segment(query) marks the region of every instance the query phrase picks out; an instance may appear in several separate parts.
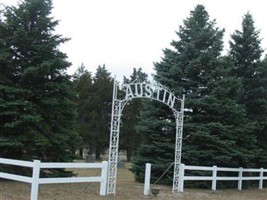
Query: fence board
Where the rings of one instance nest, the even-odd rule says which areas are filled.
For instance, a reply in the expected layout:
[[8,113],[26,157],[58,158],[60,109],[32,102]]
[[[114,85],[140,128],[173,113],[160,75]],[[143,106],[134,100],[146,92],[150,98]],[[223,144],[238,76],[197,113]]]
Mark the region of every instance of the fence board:
[[203,180],[212,180],[212,179],[211,175],[210,177],[206,176],[184,176],[184,180],[196,181]]
[[[31,184],[31,200],[38,200],[38,192],[39,184],[45,184],[66,183],[90,182],[100,182],[100,195],[105,197],[106,193],[107,177],[108,162],[106,161],[99,163],[50,163],[52,162],[46,163],[42,163],[38,160],[34,160],[34,162],[23,161],[19,160],[0,158],[0,164],[5,164],[25,167],[29,167],[33,169],[32,177],[28,177],[19,175],[0,172],[0,178],[2,178],[29,183]],[[101,176],[93,177],[74,177],[54,178],[40,178],[39,175],[41,169],[47,169],[49,168],[101,168],[102,172],[101,171]]]
[[[267,172],[267,169],[259,168],[261,169],[245,169],[241,167],[239,168],[235,168],[219,167],[215,166],[211,167],[201,166],[192,166],[181,164],[180,163],[179,176],[179,188],[178,190],[183,193],[184,181],[212,181],[212,190],[216,190],[216,187],[217,181],[237,181],[238,183],[238,189],[241,190],[242,188],[242,182],[245,180],[255,180],[259,181],[259,189],[262,189],[263,184],[263,180],[267,180],[267,176],[264,176],[264,173]],[[205,171],[209,171],[213,172],[211,176],[185,176],[185,170],[192,170]],[[221,172],[219,171],[235,172],[237,173],[237,177],[227,177],[217,176],[217,172]],[[259,176],[243,176],[245,175],[243,174],[248,172],[259,173]]]
[[239,179],[239,177],[216,177],[216,180],[221,181],[229,181],[233,180],[234,181],[238,181]]
[[40,167],[43,168],[47,168],[45,169],[52,168],[102,168],[102,163],[50,163],[52,162],[48,163],[45,162],[41,163]]
[[221,167],[217,167],[217,171],[221,171],[230,172],[239,172],[239,168],[229,168]]
[[193,166],[185,165],[184,168],[186,170],[192,170],[207,171],[212,171],[213,169],[213,167],[199,166]]
[[18,175],[7,173],[1,172],[0,174],[0,178],[8,179],[11,180],[23,182],[30,183],[32,182],[32,178],[30,177],[29,177]]
[[33,162],[25,161],[18,160],[12,159],[10,159],[0,158],[0,164],[6,164],[25,167],[30,167],[32,168],[33,166]]
[[47,184],[64,183],[71,183],[88,182],[101,182],[102,178],[100,177],[70,177],[68,178],[40,178],[39,181],[40,184]]

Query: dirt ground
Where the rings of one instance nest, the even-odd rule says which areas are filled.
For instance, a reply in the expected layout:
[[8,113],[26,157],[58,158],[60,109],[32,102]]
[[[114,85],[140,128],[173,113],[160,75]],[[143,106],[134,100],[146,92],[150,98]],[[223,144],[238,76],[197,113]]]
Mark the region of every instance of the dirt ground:
[[[258,189],[248,189],[240,191],[232,189],[233,190],[217,190],[217,191],[193,189],[185,189],[184,193],[172,194],[171,187],[163,186],[156,186],[161,190],[157,196],[152,195],[148,196],[143,196],[143,184],[135,182],[132,173],[126,168],[122,168],[118,169],[118,173],[116,195],[111,195],[103,197],[99,196],[100,184],[94,183],[57,184],[40,185],[38,199],[41,200],[138,200],[147,199],[170,200],[174,199],[185,200],[267,200],[267,189],[260,190]],[[13,181],[0,181],[0,200],[30,200],[30,185]],[[80,175],[78,176],[89,175],[96,175],[100,171],[94,170],[80,170],[76,172]]]

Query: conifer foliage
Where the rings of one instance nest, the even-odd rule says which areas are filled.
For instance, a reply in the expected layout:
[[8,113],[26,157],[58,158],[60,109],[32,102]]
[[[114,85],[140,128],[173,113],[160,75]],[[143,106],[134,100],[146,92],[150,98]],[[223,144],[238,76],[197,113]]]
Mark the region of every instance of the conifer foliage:
[[[185,94],[185,104],[184,135],[183,139],[182,162],[191,165],[205,165],[209,166],[215,164],[219,166],[238,167],[254,166],[253,160],[258,152],[255,135],[251,134],[254,129],[254,123],[250,123],[246,117],[246,112],[245,107],[237,102],[236,99],[242,90],[242,81],[231,76],[231,69],[233,65],[229,59],[220,55],[223,48],[223,34],[224,30],[220,30],[216,25],[216,21],[210,19],[205,7],[201,5],[197,5],[188,18],[184,21],[184,25],[180,26],[177,34],[179,39],[171,43],[173,49],[165,49],[163,58],[161,62],[155,64],[155,80],[168,87],[178,96]],[[157,179],[174,160],[175,128],[175,123],[172,112],[167,108],[156,103],[148,106],[142,114],[142,119],[138,127],[140,131],[147,136],[147,139],[139,149],[139,154],[134,158],[133,172],[135,173],[137,180],[142,180],[144,173],[144,166],[147,161],[153,163],[152,175],[152,179]],[[163,182],[172,184],[172,170],[170,170]]]
[[96,154],[96,158],[100,158],[100,154],[104,152],[102,151],[108,148],[109,141],[110,127],[111,112],[112,106],[113,78],[112,78],[110,73],[106,68],[104,64],[103,66],[99,66],[96,71],[94,79],[93,78],[94,83],[93,87],[94,95],[93,105],[94,115],[93,125],[96,136],[95,144]]
[[88,155],[95,155],[96,159],[99,159],[101,154],[105,152],[103,151],[108,148],[109,140],[110,127],[110,123],[112,100],[112,93],[113,79],[108,71],[104,65],[98,67],[94,76],[90,75],[92,74],[86,70],[83,64],[77,71],[74,75],[74,80],[75,86],[78,96],[77,100],[78,108],[78,130],[83,139],[83,143],[81,148],[85,147],[89,150]]
[[[136,127],[135,127],[140,119],[140,111],[142,110],[144,99],[134,99],[127,104],[123,110],[122,125],[120,133],[120,149],[122,149],[126,150],[127,156],[127,161],[131,161],[132,157],[136,154],[136,150],[139,146],[142,139],[142,134],[140,134],[136,131]],[[139,69],[134,68],[133,71],[132,75],[128,78],[124,77],[124,84],[128,84],[134,82],[142,82],[146,81],[148,76],[146,73],[142,72],[142,68],[137,68]]]
[[74,102],[75,96],[73,85],[65,71],[71,64],[66,60],[67,56],[58,49],[59,45],[69,40],[53,33],[58,22],[51,17],[52,4],[51,0],[25,0],[20,2],[17,7],[7,7],[1,11],[0,30],[0,121],[0,157],[4,157],[27,160],[38,159],[45,161],[72,161],[74,157],[74,152],[79,142],[79,136],[75,130],[76,114],[76,106]]
[[252,14],[248,13],[244,15],[242,23],[242,31],[236,30],[232,35],[230,43],[230,49],[229,56],[234,64],[232,71],[234,77],[241,80],[242,86],[242,91],[238,100],[238,102],[245,106],[247,116],[250,121],[255,123],[255,128],[252,134],[257,138],[258,143],[258,148],[260,148],[261,153],[256,155],[255,160],[259,168],[260,167],[266,166],[267,157],[266,152],[267,148],[266,147],[267,142],[266,138],[267,130],[267,83],[266,76],[267,68],[265,63],[262,59],[263,50],[261,47],[260,31],[256,30],[253,19]]

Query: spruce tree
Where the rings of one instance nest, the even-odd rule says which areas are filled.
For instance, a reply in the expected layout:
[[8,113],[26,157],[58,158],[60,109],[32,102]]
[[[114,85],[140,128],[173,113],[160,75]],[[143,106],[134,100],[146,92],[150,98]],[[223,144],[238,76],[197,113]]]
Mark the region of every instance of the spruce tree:
[[98,67],[96,71],[95,75],[93,79],[93,97],[91,106],[93,107],[91,126],[91,131],[94,132],[94,152],[96,155],[96,159],[99,159],[101,154],[104,150],[108,148],[109,144],[110,122],[112,105],[113,79],[108,71],[104,65]]
[[[131,161],[133,155],[135,154],[136,150],[139,146],[142,135],[137,133],[136,130],[135,126],[136,126],[139,120],[140,114],[140,112],[142,109],[144,100],[140,99],[135,99],[127,103],[123,111],[122,124],[122,125],[120,133],[120,149],[122,149],[126,150],[127,158],[127,162]],[[146,73],[142,72],[141,68],[138,69],[134,68],[133,71],[132,75],[128,78],[124,77],[124,81],[123,82],[124,84],[128,84],[134,82],[142,82],[146,81],[148,76]]]
[[[189,165],[203,165],[234,166],[236,167],[249,165],[249,161],[253,158],[255,145],[255,138],[248,134],[252,124],[249,124],[245,116],[245,110],[243,106],[238,104],[235,100],[241,88],[241,84],[239,80],[230,76],[231,61],[226,58],[221,57],[221,52],[223,48],[223,31],[216,27],[216,20],[210,20],[205,7],[201,5],[197,5],[194,10],[190,13],[190,17],[184,20],[184,25],[179,27],[177,34],[179,39],[171,43],[173,49],[165,49],[163,58],[161,62],[155,64],[155,80],[168,87],[178,96],[185,94],[185,109],[182,157],[182,162]],[[139,155],[135,156],[133,170],[136,176],[137,180],[142,180],[143,172],[143,167],[146,162],[152,162],[152,179],[157,179],[174,160],[175,126],[175,121],[172,112],[166,107],[155,103],[147,107],[141,116],[143,121],[140,123],[139,130],[147,136],[147,140],[141,146],[139,150]],[[163,182],[172,183],[172,169],[170,171]]]
[[267,168],[267,154],[266,156],[267,149],[267,55],[261,64],[261,68],[260,69],[261,73],[258,76],[259,81],[258,82],[258,87],[254,89],[256,90],[254,91],[258,91],[258,97],[260,97],[260,98],[257,104],[260,108],[260,113],[257,115],[262,117],[257,118],[257,123],[259,132],[257,137],[257,141],[258,147],[262,149],[261,153],[257,157],[258,168],[259,167]]
[[78,95],[77,101],[78,107],[78,130],[82,138],[82,144],[81,148],[88,148],[88,155],[95,155],[95,159],[100,159],[100,155],[102,154],[104,150],[108,148],[109,142],[110,121],[112,100],[112,92],[113,80],[110,75],[105,66],[98,66],[98,67],[94,76],[86,70],[84,65],[82,64],[78,69],[74,75],[74,82],[76,87],[76,91]]
[[74,102],[75,96],[74,89],[66,70],[70,65],[65,54],[58,49],[59,45],[69,40],[53,33],[58,22],[51,17],[52,4],[51,0],[22,0],[17,7],[7,7],[2,12],[0,26],[0,46],[1,50],[0,59],[1,64],[0,69],[1,73],[0,86],[0,157],[29,160],[36,159],[55,162],[64,161],[72,161],[75,157],[74,153],[79,142],[79,136],[76,131],[76,106]]
[[230,49],[229,56],[234,63],[234,67],[232,73],[235,77],[241,80],[243,89],[240,95],[239,102],[245,106],[247,114],[247,116],[250,121],[255,123],[255,129],[250,133],[257,137],[259,148],[262,148],[260,155],[256,154],[256,158],[259,167],[266,166],[267,157],[266,155],[266,142],[267,116],[267,97],[266,70],[266,66],[261,59],[263,51],[261,47],[260,31],[256,30],[253,19],[252,14],[248,13],[244,15],[242,23],[242,31],[236,30],[232,35],[230,43]]
[[[140,118],[137,126],[136,127],[137,134],[142,136],[142,140],[139,142],[141,143],[134,156],[132,162],[133,164],[131,170],[134,174],[136,180],[141,182],[144,180],[145,172],[145,163],[152,163],[151,181],[152,185],[158,179],[173,162],[174,160],[175,127],[174,123],[170,122],[174,120],[173,118],[173,114],[169,111],[169,107],[158,102],[152,102],[146,101],[140,113]],[[158,183],[159,184],[172,184],[172,173],[173,167]]]
[[93,79],[91,72],[87,71],[83,63],[77,70],[73,76],[74,80],[73,81],[75,85],[75,89],[77,94],[79,95],[77,96],[78,114],[77,120],[78,126],[78,131],[80,135],[82,138],[82,144],[80,148],[80,155],[82,158],[82,152],[83,148],[85,148],[89,149],[89,155],[93,154],[94,141],[95,135],[95,131],[91,130],[93,129],[92,124],[93,116],[93,111],[94,107],[92,106],[93,98],[94,98]]

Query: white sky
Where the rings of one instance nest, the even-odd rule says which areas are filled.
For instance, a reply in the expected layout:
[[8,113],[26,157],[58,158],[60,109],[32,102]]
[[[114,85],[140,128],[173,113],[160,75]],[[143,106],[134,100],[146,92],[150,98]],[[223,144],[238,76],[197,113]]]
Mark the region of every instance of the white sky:
[[[72,39],[60,48],[68,55],[68,59],[72,64],[68,71],[71,75],[83,62],[86,68],[94,74],[97,66],[105,64],[109,72],[119,80],[124,76],[130,76],[134,67],[138,68],[141,67],[143,71],[149,74],[153,73],[153,62],[160,61],[163,54],[161,49],[170,48],[170,41],[179,39],[175,33],[178,29],[179,25],[183,25],[183,20],[190,16],[190,11],[194,9],[197,4],[201,4],[205,6],[210,16],[211,20],[216,19],[218,27],[225,28],[225,33],[224,38],[226,51],[228,48],[228,42],[232,33],[237,29],[241,29],[242,18],[247,11],[251,13],[254,19],[256,28],[261,31],[260,37],[262,38],[262,48],[266,49],[267,45],[267,25],[266,21],[267,17],[266,4],[265,0],[53,0],[53,16],[60,21],[56,31],[66,37]],[[0,0],[3,3],[7,5],[16,5],[17,0]]]

